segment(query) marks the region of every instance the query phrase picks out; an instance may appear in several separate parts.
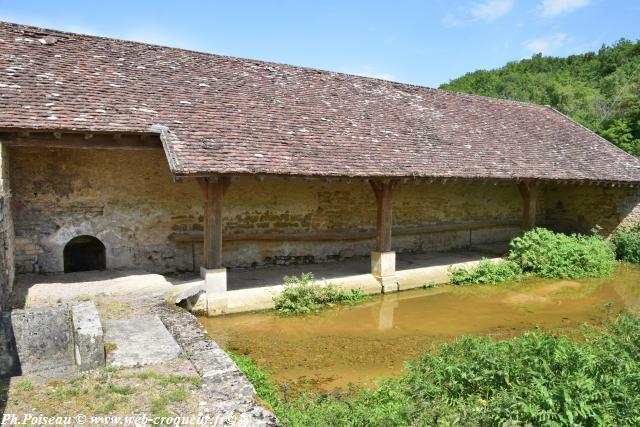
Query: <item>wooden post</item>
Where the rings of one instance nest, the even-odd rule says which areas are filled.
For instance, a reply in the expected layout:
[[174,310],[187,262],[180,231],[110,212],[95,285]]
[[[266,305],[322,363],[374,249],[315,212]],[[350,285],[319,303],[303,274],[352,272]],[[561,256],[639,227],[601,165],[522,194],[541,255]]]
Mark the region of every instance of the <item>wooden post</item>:
[[205,197],[204,222],[204,255],[203,264],[206,269],[217,269],[222,268],[222,227],[223,205],[223,197],[225,192],[229,185],[229,178],[204,178],[199,180],[202,189]]
[[376,233],[376,251],[381,252],[390,252],[392,241],[392,217],[393,191],[398,181],[381,181],[369,180],[376,198],[377,208]]
[[534,227],[536,223],[537,196],[538,190],[538,184],[534,181],[523,181],[518,183],[519,190],[523,199],[523,210],[522,225],[523,229],[528,229]]

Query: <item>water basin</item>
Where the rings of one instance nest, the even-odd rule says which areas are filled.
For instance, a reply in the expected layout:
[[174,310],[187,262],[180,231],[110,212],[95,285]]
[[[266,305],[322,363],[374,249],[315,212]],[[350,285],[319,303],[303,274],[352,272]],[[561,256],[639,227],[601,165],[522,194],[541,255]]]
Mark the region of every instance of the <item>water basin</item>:
[[261,367],[271,371],[273,380],[282,386],[325,391],[346,387],[350,383],[360,386],[371,386],[378,377],[399,375],[405,361],[433,348],[439,343],[464,335],[489,336],[499,338],[514,336],[530,330],[544,330],[556,333],[571,333],[584,323],[596,323],[605,319],[608,313],[614,313],[624,308],[636,312],[640,310],[640,269],[629,266],[620,266],[613,277],[581,280],[527,280],[519,284],[492,286],[443,286],[372,297],[364,304],[327,310],[318,315],[281,317],[272,311],[200,319],[209,333],[224,349],[249,356]]

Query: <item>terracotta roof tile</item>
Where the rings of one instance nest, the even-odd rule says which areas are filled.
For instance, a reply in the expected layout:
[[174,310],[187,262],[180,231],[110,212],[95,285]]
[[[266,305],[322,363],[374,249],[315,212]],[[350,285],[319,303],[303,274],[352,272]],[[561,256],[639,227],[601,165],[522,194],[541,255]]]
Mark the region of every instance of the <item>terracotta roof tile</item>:
[[640,161],[549,107],[469,95],[337,73],[43,29],[0,22],[0,128],[126,132],[142,132],[164,128],[163,139],[173,174],[181,176],[221,173],[245,173],[338,176],[400,176],[486,178],[530,178],[640,182]]

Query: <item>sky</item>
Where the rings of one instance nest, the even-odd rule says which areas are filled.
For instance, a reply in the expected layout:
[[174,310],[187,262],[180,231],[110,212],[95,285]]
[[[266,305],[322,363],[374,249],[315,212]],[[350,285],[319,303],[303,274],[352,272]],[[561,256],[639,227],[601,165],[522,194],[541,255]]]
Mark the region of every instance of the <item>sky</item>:
[[63,30],[171,46],[201,51],[337,71],[433,87],[477,69],[497,68],[510,61],[526,58],[537,52],[547,55],[562,56],[596,50],[621,38],[640,39],[640,0],[407,0],[385,1],[315,0],[247,1],[93,0],[0,0],[0,20]]

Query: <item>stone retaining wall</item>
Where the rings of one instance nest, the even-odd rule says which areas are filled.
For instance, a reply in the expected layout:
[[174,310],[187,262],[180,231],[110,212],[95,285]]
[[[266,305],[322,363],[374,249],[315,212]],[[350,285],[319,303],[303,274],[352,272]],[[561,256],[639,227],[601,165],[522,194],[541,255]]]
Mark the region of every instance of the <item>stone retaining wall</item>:
[[201,376],[203,393],[206,397],[208,413],[214,417],[219,416],[223,419],[229,420],[231,425],[250,427],[277,426],[277,421],[274,415],[259,404],[254,387],[229,357],[205,332],[194,315],[178,307],[161,304],[154,307],[155,312],[175,339]]

